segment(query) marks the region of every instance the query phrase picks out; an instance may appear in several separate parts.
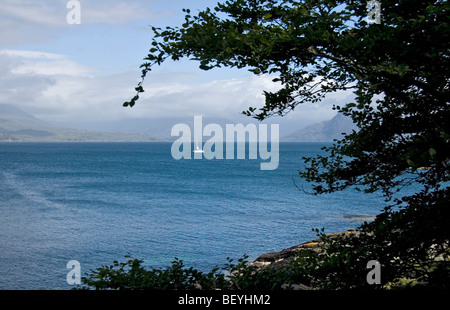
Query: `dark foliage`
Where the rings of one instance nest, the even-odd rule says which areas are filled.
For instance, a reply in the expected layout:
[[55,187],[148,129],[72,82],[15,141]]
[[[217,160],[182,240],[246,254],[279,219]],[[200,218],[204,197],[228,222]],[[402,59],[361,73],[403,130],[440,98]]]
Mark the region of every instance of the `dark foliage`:
[[[449,231],[449,199],[450,85],[450,6],[449,1],[381,0],[381,24],[367,24],[366,19],[368,11],[366,1],[353,1],[311,0],[307,1],[233,0],[218,4],[216,8],[202,11],[193,17],[187,9],[185,22],[181,27],[153,28],[154,36],[151,48],[142,69],[142,80],[136,89],[137,95],[123,106],[133,106],[143,91],[143,81],[153,65],[160,65],[168,59],[177,60],[185,56],[200,62],[200,68],[206,70],[222,67],[246,68],[256,74],[273,74],[282,87],[276,92],[264,91],[265,101],[261,108],[251,107],[243,113],[261,120],[274,115],[285,115],[301,104],[319,102],[328,94],[337,91],[352,90],[356,100],[334,107],[340,112],[352,118],[359,128],[326,149],[328,155],[305,159],[307,166],[299,175],[312,183],[315,194],[323,194],[351,188],[368,193],[383,190],[388,205],[373,223],[363,225],[359,236],[329,240],[325,252],[320,255],[301,258],[303,267],[298,267],[295,272],[302,280],[321,287],[344,288],[367,287],[363,273],[367,272],[365,265],[369,259],[376,259],[382,263],[384,284],[404,278],[413,278],[431,285],[448,286],[448,265],[444,262],[448,255]],[[402,197],[402,188],[411,184],[421,185],[421,189],[415,195]],[[253,272],[245,270],[246,280],[256,276]]]

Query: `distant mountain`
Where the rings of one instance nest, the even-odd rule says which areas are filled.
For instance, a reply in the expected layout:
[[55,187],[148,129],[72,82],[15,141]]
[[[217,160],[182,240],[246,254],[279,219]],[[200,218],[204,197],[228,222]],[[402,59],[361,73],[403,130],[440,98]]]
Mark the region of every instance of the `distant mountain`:
[[[96,122],[94,123],[86,123],[72,124],[78,128],[83,128],[91,130],[96,130],[110,132],[118,131],[132,133],[144,133],[162,139],[168,140],[172,139],[171,132],[173,126],[180,123],[187,124],[193,131],[193,117],[174,117],[170,118],[131,118],[116,120]],[[212,122],[203,118],[203,125]]]
[[107,132],[88,130],[61,127],[50,125],[28,113],[13,105],[7,104],[0,104],[0,141],[23,141],[38,142],[42,141],[51,142],[84,142],[119,142],[123,141],[138,142],[147,142],[157,141],[159,140],[145,133],[132,133],[113,131],[115,132]]
[[11,104],[0,104],[0,125],[3,129],[12,130],[19,130],[29,128],[42,128],[50,126],[43,121],[36,118],[32,115]]
[[[80,127],[110,132],[119,130],[120,131],[132,133],[144,133],[165,140],[172,141],[178,138],[178,136],[172,137],[171,134],[172,128],[177,124],[186,124],[191,130],[191,134],[194,135],[194,117],[170,117],[166,118],[132,118],[113,121],[100,122],[87,124],[79,124]],[[225,130],[227,124],[233,124],[237,122],[224,118],[202,117],[202,129],[209,124],[218,124]],[[203,138],[207,140],[208,136]],[[248,120],[245,124],[249,123]]]
[[331,142],[335,139],[339,139],[343,137],[341,133],[349,133],[353,130],[357,130],[357,126],[353,122],[351,118],[347,117],[341,113],[338,113],[335,117],[330,120],[314,124],[306,127],[286,136],[281,139],[281,141],[292,142]]
[[[7,104],[0,104],[0,141],[42,141],[57,142],[72,141],[109,142],[128,141],[132,142],[173,141],[179,137],[171,137],[171,131],[174,125],[181,123],[189,126],[194,135],[194,117],[178,117],[154,119],[138,118],[127,119],[89,123],[76,123],[69,127],[49,124],[13,105]],[[264,122],[265,124],[276,123],[280,122],[280,141],[291,142],[329,142],[342,137],[341,133],[348,133],[357,128],[351,119],[341,114],[337,114],[332,120],[314,124],[293,132],[298,126],[298,122],[275,119]],[[259,125],[260,123],[249,118],[239,118],[235,119],[203,117],[203,128],[208,124],[218,124],[225,130],[227,124],[234,124],[241,123],[245,125],[252,123]],[[209,137],[203,137],[205,141]]]
[[[73,123],[71,127],[108,132],[119,131],[133,133],[144,133],[163,140],[172,141],[179,138],[178,136],[172,137],[170,132],[175,124],[186,124],[191,130],[191,134],[193,134],[194,128],[194,116],[187,116],[185,117],[146,118],[130,118],[118,120],[92,122],[90,123]],[[246,116],[242,116],[238,114],[235,118],[215,117],[202,117],[202,124],[203,130],[207,124],[218,124],[223,130],[225,135],[226,124],[237,124],[241,123],[245,126],[249,124],[254,124],[258,126],[261,124],[279,124],[280,135],[282,136],[290,133],[298,128],[298,121],[279,118],[272,118],[261,123],[254,119]],[[205,142],[210,137],[203,136]]]

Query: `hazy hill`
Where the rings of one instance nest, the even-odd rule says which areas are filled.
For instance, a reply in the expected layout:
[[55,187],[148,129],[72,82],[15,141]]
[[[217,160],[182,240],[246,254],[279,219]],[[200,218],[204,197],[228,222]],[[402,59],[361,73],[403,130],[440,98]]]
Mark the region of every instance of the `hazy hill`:
[[339,139],[342,138],[342,133],[350,133],[352,130],[357,129],[351,118],[347,117],[340,113],[338,113],[335,117],[330,120],[318,123],[308,126],[293,133],[288,135],[281,139],[282,141],[291,142],[331,142],[335,139]]
[[[0,104],[0,141],[46,141],[53,142],[76,141],[109,142],[128,141],[132,142],[173,141],[179,137],[171,137],[171,131],[173,126],[180,123],[188,125],[191,129],[192,135],[194,130],[194,117],[179,117],[155,119],[138,118],[90,123],[77,123],[67,128],[68,126],[51,125],[41,120],[13,105],[7,104]],[[333,119],[308,126],[297,131],[298,123],[294,121],[290,122],[280,118],[275,118],[264,123],[280,123],[280,131],[281,141],[292,142],[329,142],[342,137],[341,133],[347,133],[356,128],[351,119],[341,114],[337,114]],[[250,123],[259,124],[256,120],[244,118],[232,120],[224,118],[215,118],[203,117],[203,128],[208,124],[218,124],[225,130],[227,124],[243,123],[245,125]],[[208,136],[203,138],[207,140]]]
[[29,128],[43,128],[50,127],[46,123],[36,118],[30,114],[25,112],[19,108],[13,105],[7,104],[0,104],[0,127],[6,130],[21,130]]
[[41,141],[56,142],[70,142],[77,141],[81,142],[86,141],[93,142],[100,141],[108,142],[131,141],[156,141],[159,140],[147,134],[142,133],[112,132],[107,132],[77,129],[52,126],[15,106],[8,104],[0,104],[0,141],[24,141],[37,142]]
[[[71,124],[72,127],[109,132],[117,131],[133,133],[144,133],[163,140],[172,141],[179,137],[172,137],[171,134],[172,127],[177,124],[185,124],[189,126],[193,136],[194,128],[194,116],[187,116],[185,117],[150,118],[131,118],[118,120],[104,121],[88,123],[83,123]],[[243,125],[254,124],[258,127],[261,123],[254,119],[249,117],[237,115],[236,119],[216,117],[202,117],[202,124],[204,129],[207,124],[217,124],[225,131],[227,124],[235,124],[242,123]],[[288,134],[299,128],[298,121],[291,121],[281,118],[273,118],[262,123],[265,124],[280,123],[280,136]],[[203,137],[205,141],[210,137]]]
[[[84,128],[92,130],[98,130],[108,132],[118,131],[133,133],[143,133],[166,140],[172,140],[178,137],[171,137],[171,131],[173,126],[177,124],[185,124],[190,127],[193,135],[194,125],[194,117],[172,117],[170,118],[157,118],[153,119],[149,118],[131,118],[112,121],[107,121],[92,123],[81,124],[75,125],[79,128]],[[210,123],[215,123],[221,125],[224,129],[226,123],[234,123],[224,118],[203,118],[203,127]]]

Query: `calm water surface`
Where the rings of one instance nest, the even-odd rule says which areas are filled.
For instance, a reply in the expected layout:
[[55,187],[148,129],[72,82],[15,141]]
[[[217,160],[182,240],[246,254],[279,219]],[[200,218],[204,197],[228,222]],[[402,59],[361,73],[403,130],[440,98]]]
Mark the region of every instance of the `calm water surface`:
[[281,143],[280,148],[280,165],[275,171],[260,171],[260,160],[175,160],[170,156],[171,143],[0,143],[0,289],[71,289],[66,280],[68,260],[80,261],[83,274],[102,265],[110,265],[114,260],[125,261],[126,254],[143,260],[147,266],[165,267],[176,257],[183,260],[187,265],[206,270],[225,263],[227,257],[238,259],[247,253],[252,260],[263,253],[281,250],[317,237],[311,229],[325,227],[327,232],[341,231],[360,225],[368,216],[378,214],[384,204],[380,195],[365,195],[351,191],[322,196],[309,195],[298,188],[310,186],[298,177],[298,171],[303,166],[302,157],[317,154],[323,145],[312,143]]

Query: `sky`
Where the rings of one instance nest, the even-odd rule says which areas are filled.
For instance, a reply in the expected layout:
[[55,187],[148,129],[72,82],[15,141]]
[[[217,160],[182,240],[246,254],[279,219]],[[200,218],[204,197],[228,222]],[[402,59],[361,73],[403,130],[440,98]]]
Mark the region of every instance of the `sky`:
[[[190,8],[192,13],[207,7],[214,7],[218,0],[205,0],[80,0],[80,24],[69,24],[67,16],[72,17],[73,9],[68,0],[1,0],[0,11],[0,103],[13,104],[47,122],[69,125],[80,123],[97,122],[127,118],[159,118],[201,115],[205,117],[240,118],[240,112],[251,106],[261,107],[264,103],[263,90],[275,90],[277,86],[269,76],[257,76],[245,70],[216,69],[205,72],[198,68],[199,63],[188,59],[176,62],[167,61],[148,74],[144,86],[145,91],[134,108],[122,108],[122,103],[135,95],[134,89],[140,80],[140,66],[150,47],[152,36],[151,26],[163,27],[181,25],[184,19],[183,8]],[[336,113],[332,108],[333,104],[340,103],[350,95],[341,93],[330,96],[322,103],[305,105],[278,121],[294,121],[300,128],[319,121],[331,119]]]

